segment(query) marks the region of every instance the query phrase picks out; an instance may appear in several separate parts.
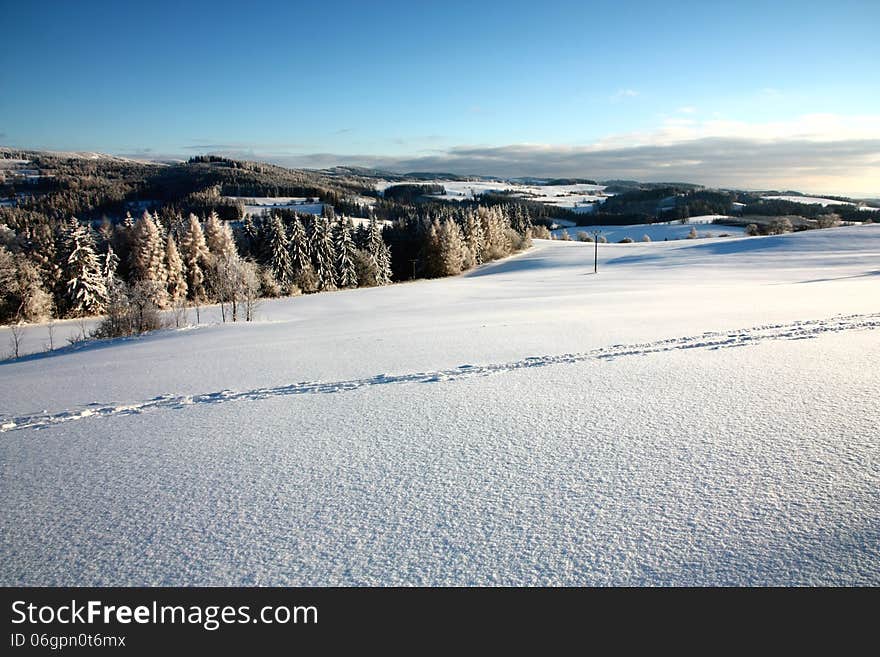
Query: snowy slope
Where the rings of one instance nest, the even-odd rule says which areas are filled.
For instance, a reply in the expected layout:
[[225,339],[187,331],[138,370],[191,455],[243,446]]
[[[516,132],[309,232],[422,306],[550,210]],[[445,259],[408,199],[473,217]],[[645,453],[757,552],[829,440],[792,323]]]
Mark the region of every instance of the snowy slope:
[[562,237],[565,232],[574,240],[578,239],[578,232],[585,232],[589,234],[598,229],[609,242],[618,242],[627,237],[635,241],[639,241],[646,235],[653,241],[686,239],[692,228],[696,228],[699,237],[704,237],[710,235],[714,237],[724,234],[731,236],[743,236],[745,231],[743,227],[723,224],[711,224],[712,220],[725,218],[721,215],[706,215],[684,223],[678,222],[670,222],[619,226],[607,225],[572,227],[557,229],[551,231],[555,237]]
[[0,584],[879,584],[880,575],[880,479],[876,395],[880,378],[880,226],[860,226],[769,237],[600,245],[600,275],[592,275],[592,244],[540,241],[530,251],[457,278],[280,300],[263,305],[263,322],[173,331],[0,365],[0,503]]

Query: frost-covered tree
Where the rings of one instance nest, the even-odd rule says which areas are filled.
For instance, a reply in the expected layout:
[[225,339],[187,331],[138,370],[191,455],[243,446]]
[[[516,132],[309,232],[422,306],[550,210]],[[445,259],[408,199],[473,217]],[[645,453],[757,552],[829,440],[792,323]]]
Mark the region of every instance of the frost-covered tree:
[[177,305],[186,300],[188,289],[183,262],[173,236],[169,234],[166,239],[165,258],[165,263],[167,274],[167,288],[170,301],[173,305]]
[[482,223],[476,214],[472,211],[467,214],[464,228],[465,240],[476,265],[482,264],[483,260],[483,254],[484,238],[482,228]]
[[260,237],[259,231],[250,214],[247,214],[242,222],[240,252],[244,255],[250,257],[258,257],[259,253]]
[[110,283],[116,278],[119,264],[119,260],[114,251],[112,245],[108,244],[107,249],[102,258],[102,273],[105,283],[109,290]]
[[484,261],[497,259],[507,255],[512,251],[508,233],[510,226],[507,219],[498,206],[489,208],[481,206],[477,211],[482,225],[483,239],[483,247],[482,256]]
[[4,246],[0,246],[0,323],[26,321],[37,321],[50,316],[52,309],[52,297],[43,289],[40,273],[37,266],[22,254],[13,254]]
[[79,316],[103,313],[107,302],[107,291],[100,262],[94,250],[94,244],[90,229],[84,226],[77,226],[72,237],[72,249],[68,259],[65,272],[67,299],[67,306],[71,315]]
[[212,211],[209,215],[205,223],[204,231],[206,243],[211,254],[217,258],[237,255],[237,251],[235,245],[233,236],[228,224],[220,220],[216,212]]
[[166,307],[168,301],[167,290],[167,272],[165,266],[164,245],[155,222],[149,213],[145,212],[143,216],[137,221],[132,231],[130,261],[132,278],[136,281],[143,281],[150,284],[149,289],[154,290],[155,296],[152,300],[158,308]]
[[357,287],[358,279],[355,263],[356,249],[352,236],[353,225],[350,218],[346,218],[337,223],[336,236],[336,263],[337,283],[340,288],[348,288]]
[[335,289],[336,285],[335,263],[336,259],[335,248],[329,219],[325,217],[316,217],[312,224],[312,232],[310,242],[313,264],[319,290],[328,290]]
[[297,274],[310,266],[311,262],[311,256],[308,238],[306,230],[300,218],[296,217],[291,225],[289,244],[291,257],[291,263],[294,273]]
[[199,220],[194,214],[190,214],[187,223],[187,228],[181,239],[180,251],[184,266],[189,298],[197,302],[205,301],[207,297],[205,287],[205,272],[211,265],[211,258]]
[[293,282],[293,273],[288,238],[284,225],[280,217],[272,216],[267,225],[266,239],[267,263],[274,278],[281,287],[283,291],[287,292]]
[[452,219],[446,219],[442,223],[435,219],[428,231],[426,250],[427,270],[428,276],[437,277],[455,275],[461,273],[464,257],[464,246],[459,227]]
[[370,258],[375,269],[376,285],[388,285],[391,281],[391,255],[390,248],[386,245],[382,236],[382,228],[375,217],[371,217],[369,224],[369,230],[367,248]]

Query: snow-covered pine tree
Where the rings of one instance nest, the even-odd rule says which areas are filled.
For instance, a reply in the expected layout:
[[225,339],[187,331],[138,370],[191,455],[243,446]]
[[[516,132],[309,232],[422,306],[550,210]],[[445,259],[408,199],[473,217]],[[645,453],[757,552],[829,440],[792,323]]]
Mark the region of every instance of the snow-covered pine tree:
[[212,255],[217,258],[230,257],[237,254],[233,236],[228,224],[221,222],[216,212],[212,211],[205,222],[204,233],[207,246]]
[[340,288],[348,288],[357,287],[357,273],[355,265],[356,249],[352,236],[353,224],[350,218],[344,218],[337,223],[336,234],[336,263],[337,283]]
[[482,228],[482,223],[473,211],[468,211],[465,223],[465,240],[470,251],[473,256],[476,265],[482,264],[483,260],[483,254],[484,238]]
[[440,226],[440,260],[444,277],[445,276],[461,274],[463,257],[463,242],[460,230],[456,222],[452,219],[446,219]]
[[241,237],[242,235],[241,246],[242,255],[248,257],[255,258],[259,256],[259,231],[250,214],[247,214],[242,222]]
[[183,262],[173,236],[169,234],[166,239],[165,258],[165,263],[167,274],[167,288],[170,301],[174,305],[180,304],[186,299],[188,290]]
[[90,229],[84,226],[77,226],[72,235],[72,249],[67,261],[66,276],[67,305],[69,314],[76,316],[99,314],[104,311],[107,301],[107,291],[100,263],[94,249],[94,243]]
[[367,249],[376,272],[376,281],[377,285],[388,285],[391,281],[391,255],[390,248],[386,245],[382,236],[382,228],[374,216],[370,218],[369,231]]
[[150,289],[151,300],[157,307],[162,308],[168,304],[167,285],[167,272],[165,267],[164,246],[158,229],[149,213],[145,212],[143,216],[137,221],[132,231],[130,260],[132,279],[145,283],[145,288]]
[[336,256],[330,220],[325,217],[316,217],[312,224],[312,231],[310,244],[315,275],[317,279],[318,290],[331,290],[336,288],[336,277],[335,266]]
[[293,274],[287,234],[281,218],[273,215],[267,223],[266,245],[267,251],[267,263],[275,279],[286,294],[293,283]]
[[119,264],[119,260],[114,251],[112,245],[108,244],[107,249],[102,259],[102,265],[101,269],[103,278],[105,282],[105,286],[109,288],[111,283],[115,280]]
[[292,222],[291,227],[289,243],[292,269],[295,275],[311,266],[311,257],[308,238],[306,230],[300,218],[296,217]]
[[211,258],[199,220],[194,214],[190,214],[188,219],[186,232],[182,236],[180,244],[180,251],[184,266],[189,298],[198,302],[204,301],[207,297],[205,287],[205,271],[211,266]]
[[437,277],[442,276],[442,264],[440,255],[441,251],[440,238],[440,227],[438,219],[434,219],[429,226],[425,236],[425,243],[424,247],[425,259],[425,269],[427,277]]

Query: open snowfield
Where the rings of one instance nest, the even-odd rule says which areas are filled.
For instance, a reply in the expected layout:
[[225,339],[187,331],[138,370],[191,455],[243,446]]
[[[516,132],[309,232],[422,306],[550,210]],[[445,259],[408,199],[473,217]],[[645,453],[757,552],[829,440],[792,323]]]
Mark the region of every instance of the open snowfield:
[[[819,197],[792,195],[777,195],[773,196],[765,196],[761,198],[772,200],[781,200],[798,203],[807,204],[813,204],[825,206],[832,205],[856,205],[851,202]],[[861,205],[859,209],[865,211],[880,211],[880,208]]]
[[578,239],[578,232],[585,232],[589,234],[598,229],[609,242],[618,242],[627,237],[635,241],[639,241],[646,235],[653,241],[686,239],[692,228],[696,228],[699,237],[710,235],[716,237],[720,234],[724,233],[731,236],[742,236],[745,232],[744,227],[724,224],[712,224],[711,220],[723,218],[723,215],[706,215],[684,223],[678,222],[671,222],[617,226],[608,225],[563,227],[551,231],[554,236],[562,237],[565,232],[574,240]]
[[592,274],[593,244],[537,240],[534,249],[460,277],[287,299],[263,304],[263,322],[175,330],[0,363],[0,584],[8,585],[657,584],[880,584],[880,226],[865,225],[776,236],[599,245],[599,275]]
[[[533,185],[504,181],[468,181],[424,180],[417,183],[441,185],[445,188],[445,194],[433,196],[439,199],[450,201],[471,201],[487,193],[510,193],[514,196],[550,205],[572,209],[582,212],[592,212],[594,202],[602,202],[606,197],[604,185],[581,184],[563,185]],[[374,186],[379,192],[397,183],[381,180]]]
[[323,203],[313,203],[310,198],[302,197],[245,197],[229,196],[225,198],[235,201],[240,201],[244,204],[245,214],[255,215],[259,215],[265,212],[270,212],[274,209],[286,209],[306,214],[320,215],[323,211]]

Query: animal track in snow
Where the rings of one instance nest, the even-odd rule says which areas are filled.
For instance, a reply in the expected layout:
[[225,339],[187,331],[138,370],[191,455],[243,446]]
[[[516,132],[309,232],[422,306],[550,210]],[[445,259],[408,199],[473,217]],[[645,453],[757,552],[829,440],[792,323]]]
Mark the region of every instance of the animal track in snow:
[[0,418],[0,433],[30,428],[45,428],[71,421],[91,418],[140,413],[158,409],[176,409],[195,404],[222,403],[241,400],[257,400],[290,395],[338,393],[377,385],[445,382],[530,368],[597,360],[604,360],[689,349],[704,349],[713,350],[746,346],[772,340],[798,340],[814,338],[822,334],[856,330],[874,330],[880,328],[880,312],[875,314],[839,316],[830,319],[801,321],[785,324],[767,325],[726,332],[709,332],[696,336],[674,338],[645,343],[619,344],[576,353],[527,357],[513,362],[480,365],[466,364],[446,370],[393,375],[379,374],[372,377],[332,382],[302,382],[243,391],[224,390],[196,395],[161,395],[146,401],[121,404],[90,404],[83,408],[51,413],[47,412],[25,416]]

